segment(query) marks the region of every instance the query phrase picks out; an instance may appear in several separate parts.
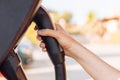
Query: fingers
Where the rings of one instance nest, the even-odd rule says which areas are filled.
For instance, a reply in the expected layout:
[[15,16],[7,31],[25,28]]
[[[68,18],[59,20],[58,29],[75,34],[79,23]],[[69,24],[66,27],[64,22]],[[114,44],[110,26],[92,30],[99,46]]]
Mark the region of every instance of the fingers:
[[41,48],[45,48],[45,43],[42,42],[44,41],[41,41],[40,46]]
[[44,36],[48,36],[56,38],[59,36],[57,32],[55,30],[47,29],[41,29],[43,30],[39,30],[38,33],[37,31],[38,35]]
[[37,35],[36,38],[40,41],[42,41],[42,39],[40,35]]
[[46,29],[38,30],[37,34],[38,32],[38,35],[44,36],[48,36],[56,38],[59,38],[60,34],[59,31],[62,32],[60,31],[64,31],[62,27],[58,24],[55,24],[56,28],[56,30]]
[[46,44],[42,41],[41,40],[40,47],[41,47],[43,52],[46,52],[47,51],[45,45]]
[[40,42],[40,47],[41,47],[43,52],[46,52],[47,51],[46,48],[45,44],[42,40],[41,36],[39,35],[37,35],[37,39],[42,42]]
[[46,48],[42,48],[42,50],[43,52],[47,52]]

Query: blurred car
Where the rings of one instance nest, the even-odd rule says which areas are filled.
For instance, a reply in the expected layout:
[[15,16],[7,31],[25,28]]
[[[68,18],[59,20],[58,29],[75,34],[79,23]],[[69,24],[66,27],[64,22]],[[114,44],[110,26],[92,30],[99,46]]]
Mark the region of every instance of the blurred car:
[[22,63],[23,67],[24,66],[31,64],[33,61],[33,45],[31,41],[25,37],[23,37],[23,38],[19,44],[18,45],[16,49],[16,51],[21,59]]

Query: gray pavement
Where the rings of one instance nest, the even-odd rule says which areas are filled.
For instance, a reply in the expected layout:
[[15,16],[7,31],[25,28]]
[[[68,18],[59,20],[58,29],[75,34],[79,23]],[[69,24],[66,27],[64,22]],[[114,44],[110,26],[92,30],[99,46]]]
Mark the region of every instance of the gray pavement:
[[[28,80],[55,80],[54,69],[54,68],[47,54],[45,54],[40,51],[36,51],[35,54],[34,59],[35,57],[35,60],[33,64],[27,69],[25,69],[25,72],[28,78]],[[118,69],[120,69],[120,45],[100,45],[90,44],[86,44],[88,45],[83,45],[86,47],[96,54],[97,55],[102,59],[108,63],[109,64]],[[67,80],[92,80],[92,79],[84,70],[77,62],[70,58],[66,57],[66,64],[67,76]]]

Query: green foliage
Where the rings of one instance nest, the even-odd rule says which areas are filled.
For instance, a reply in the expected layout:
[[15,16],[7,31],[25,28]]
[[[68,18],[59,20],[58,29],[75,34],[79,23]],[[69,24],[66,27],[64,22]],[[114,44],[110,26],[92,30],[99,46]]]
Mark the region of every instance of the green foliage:
[[88,13],[87,19],[87,23],[93,23],[96,19],[96,14],[95,16],[94,11],[93,13],[92,11]]

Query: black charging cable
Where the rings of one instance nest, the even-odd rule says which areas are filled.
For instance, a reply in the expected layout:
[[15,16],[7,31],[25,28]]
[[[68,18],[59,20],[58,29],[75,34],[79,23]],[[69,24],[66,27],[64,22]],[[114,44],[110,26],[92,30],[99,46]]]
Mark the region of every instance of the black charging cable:
[[[65,63],[64,64],[65,61],[64,56],[64,52],[62,51],[61,53],[60,48],[58,42],[57,43],[56,39],[53,38],[48,36],[42,36],[42,38],[45,44],[46,44],[46,48],[48,52],[48,54],[55,68],[56,80],[66,80],[66,76]],[[54,29],[53,26],[53,24],[49,15],[47,11],[41,6],[38,11],[34,17],[33,21],[35,22],[39,30],[40,29]]]

